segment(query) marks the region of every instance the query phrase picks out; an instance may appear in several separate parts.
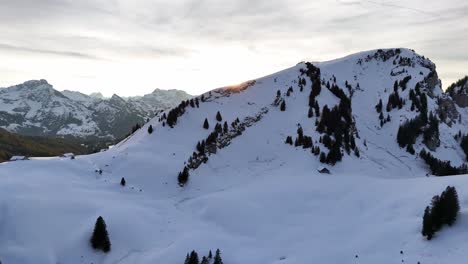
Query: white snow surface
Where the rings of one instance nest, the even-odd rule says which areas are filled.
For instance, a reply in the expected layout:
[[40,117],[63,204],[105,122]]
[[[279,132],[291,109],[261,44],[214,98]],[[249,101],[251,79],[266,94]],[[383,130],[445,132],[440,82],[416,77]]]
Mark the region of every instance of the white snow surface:
[[[175,128],[163,127],[156,117],[131,136],[107,151],[74,159],[58,158],[0,163],[0,260],[4,263],[169,263],[183,263],[187,251],[196,250],[201,256],[220,247],[225,264],[248,263],[300,264],[311,263],[417,263],[460,263],[465,260],[468,231],[468,175],[441,177],[426,176],[428,168],[420,159],[399,148],[395,138],[399,123],[413,116],[408,103],[402,109],[390,111],[392,120],[381,128],[375,106],[381,96],[385,104],[395,81],[404,77],[389,75],[394,66],[391,61],[371,60],[360,65],[356,62],[376,52],[368,51],[333,61],[313,64],[321,68],[322,79],[328,80],[334,75],[342,89],[346,80],[354,87],[361,86],[352,96],[353,112],[359,136],[356,141],[362,157],[344,155],[343,161],[330,168],[331,174],[321,174],[316,171],[323,166],[310,151],[284,144],[287,135],[295,136],[298,122],[303,126],[304,134],[312,136],[314,143],[320,145],[314,123],[316,117],[307,118],[310,79],[301,94],[296,83],[302,64],[259,79],[245,90],[227,95],[220,88],[204,95],[209,99],[197,108],[188,107],[185,114],[179,117]],[[177,175],[194,150],[197,142],[206,138],[216,123],[215,115],[218,110],[229,124],[236,119],[255,115],[265,107],[269,110],[262,119],[247,129],[228,146],[211,155],[207,163],[191,171],[188,184],[182,188],[177,185]],[[423,212],[433,196],[440,193],[448,185],[456,186],[460,197],[461,213],[454,227],[444,227],[432,241],[426,241],[420,234]],[[441,146],[433,154],[454,164],[463,164],[464,155],[453,136],[461,129],[467,132],[465,115],[463,123],[452,127],[441,125]],[[113,249],[107,254],[91,250],[89,240],[97,216],[104,216]],[[290,85],[295,90],[286,100],[286,112],[272,105],[278,89],[284,94]],[[427,69],[418,65],[405,68],[414,78],[407,85],[411,88],[428,73]],[[323,86],[318,101],[322,108],[326,103],[330,108],[340,101]],[[419,60],[419,56],[410,50],[402,49],[401,55]],[[210,122],[210,130],[202,129],[205,117]],[[435,109],[435,99],[428,98],[429,109]],[[121,177],[126,178],[126,188],[119,185]],[[153,125],[154,133],[146,133],[149,125]],[[417,151],[423,147],[420,142],[415,145]]]

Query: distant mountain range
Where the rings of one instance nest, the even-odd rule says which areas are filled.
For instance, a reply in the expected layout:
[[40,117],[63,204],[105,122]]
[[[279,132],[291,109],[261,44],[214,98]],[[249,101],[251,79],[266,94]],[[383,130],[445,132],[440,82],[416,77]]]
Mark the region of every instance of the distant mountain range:
[[143,124],[147,118],[151,118],[158,112],[177,105],[181,101],[193,97],[182,90],[164,90],[158,89],[147,95],[136,97],[123,98],[115,94],[108,98],[99,93],[88,95],[79,92],[66,90],[61,92],[57,91],[45,80],[32,80],[11,87],[0,89],[0,126],[11,132],[32,136],[72,136],[86,138],[92,137],[97,138],[118,139],[129,133],[132,126],[138,123]]

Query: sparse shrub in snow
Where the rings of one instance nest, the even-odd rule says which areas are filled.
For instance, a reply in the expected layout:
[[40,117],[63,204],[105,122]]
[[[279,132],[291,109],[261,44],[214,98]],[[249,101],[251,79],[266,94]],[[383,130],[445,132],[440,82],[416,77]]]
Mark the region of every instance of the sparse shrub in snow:
[[94,249],[99,249],[106,253],[110,251],[111,249],[111,244],[107,230],[107,228],[106,224],[104,220],[101,216],[99,216],[96,221],[96,222],[92,236],[90,240],[91,244]]
[[280,109],[281,111],[285,111],[286,109],[286,104],[284,100],[283,100],[281,104]]

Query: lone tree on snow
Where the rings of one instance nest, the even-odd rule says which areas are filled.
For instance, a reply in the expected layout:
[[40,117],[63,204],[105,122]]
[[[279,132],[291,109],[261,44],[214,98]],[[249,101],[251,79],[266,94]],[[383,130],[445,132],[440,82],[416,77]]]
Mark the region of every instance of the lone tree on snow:
[[222,121],[222,117],[219,111],[218,111],[216,115],[216,119],[219,123],[220,122]]
[[286,109],[286,104],[284,100],[283,100],[280,106],[280,110],[283,111],[287,110]]
[[204,130],[205,129],[209,129],[209,124],[207,119],[206,117],[203,125]]
[[94,249],[99,249],[106,253],[110,251],[111,249],[111,243],[108,234],[106,224],[104,220],[101,216],[99,216],[96,221],[96,222],[92,236],[90,240],[91,244]]
[[122,185],[120,186],[125,186],[126,184],[126,182],[123,176],[120,183]]
[[151,124],[148,128],[148,133],[151,134],[152,134],[153,130],[153,128]]

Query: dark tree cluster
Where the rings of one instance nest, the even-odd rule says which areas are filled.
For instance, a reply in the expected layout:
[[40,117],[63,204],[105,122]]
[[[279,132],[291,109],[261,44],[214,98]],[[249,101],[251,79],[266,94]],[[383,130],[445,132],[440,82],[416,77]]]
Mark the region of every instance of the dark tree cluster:
[[412,119],[411,119],[402,123],[399,127],[397,134],[397,141],[400,147],[405,147],[408,145],[413,145],[415,142],[417,137],[421,134],[421,130],[425,123],[423,121],[420,115]]
[[407,88],[407,84],[412,77],[411,75],[404,77],[403,80],[402,79],[399,83],[400,88],[401,86],[402,91],[403,91]]
[[298,85],[300,89],[300,92],[302,92],[304,88],[304,87],[306,84],[306,80],[304,78],[298,77]]
[[200,263],[200,261],[198,255],[198,253],[194,250],[189,254],[188,252],[185,258],[184,264],[207,264],[211,263],[212,260],[214,264],[223,264],[223,261],[221,257],[221,253],[219,249],[217,249],[214,258],[211,250],[209,251],[208,256],[203,256]]
[[388,102],[387,101],[386,111],[389,112],[393,109],[397,109],[395,108],[401,109],[403,106],[405,102],[404,101],[399,95],[398,90],[395,91],[389,95]]
[[380,122],[380,126],[383,127],[384,124],[391,121],[390,115],[388,113],[386,118],[384,117],[383,112],[380,112],[379,117]]
[[451,226],[455,223],[458,214],[460,210],[458,195],[455,187],[447,186],[447,188],[439,195],[434,196],[431,201],[431,205],[426,207],[424,213],[423,219],[422,234],[424,236],[429,240],[431,240],[435,233],[441,229],[444,224]]
[[301,75],[305,75],[308,76],[312,83],[311,91],[309,97],[309,106],[313,106],[315,101],[315,97],[319,95],[321,91],[321,76],[320,69],[309,62],[306,62],[306,69],[300,69]]
[[439,142],[439,122],[437,118],[431,112],[429,116],[428,124],[423,133],[423,143],[427,145],[428,147],[431,142]]
[[227,123],[225,120],[224,125],[217,123],[213,131],[203,140],[198,142],[195,147],[195,150],[188,160],[185,164],[183,171],[179,173],[179,183],[182,187],[187,182],[188,178],[188,171],[197,169],[202,163],[206,163],[208,160],[208,156],[217,152],[217,149],[221,149],[229,145],[232,139],[242,134],[244,130],[260,120],[268,111],[268,108],[264,107],[261,111],[254,116],[249,116],[244,118],[243,123],[237,117],[231,124],[232,128],[230,130]]
[[[331,151],[323,158],[320,160],[333,165],[334,164],[342,159],[342,155],[341,148],[343,147],[348,154],[353,150],[357,157],[360,151],[356,151],[356,146],[353,132],[353,124],[351,108],[351,101],[339,87],[333,84],[330,89],[336,96],[340,98],[340,101],[339,105],[334,107],[330,110],[327,105],[323,107],[320,120],[319,121],[316,128],[319,133],[323,133],[327,134],[322,139],[322,143]],[[333,135],[334,140],[330,139]]]
[[297,130],[297,136],[294,144],[295,146],[296,147],[301,146],[305,149],[309,148],[313,148],[313,142],[311,137],[306,135],[304,135],[302,127],[299,127]]
[[107,230],[107,228],[106,224],[104,220],[101,216],[99,216],[96,221],[92,236],[90,240],[91,245],[94,249],[98,249],[101,250],[106,253],[110,251],[111,249],[111,244]]
[[420,88],[420,83],[417,83],[414,90],[412,89],[410,90],[409,95],[410,100],[412,101],[411,108],[412,111],[417,110],[423,113],[427,114],[427,97],[425,93],[421,93]]
[[170,110],[166,117],[166,113],[164,113],[162,117],[161,116],[160,121],[166,120],[165,123],[166,123],[172,128],[174,127],[177,122],[178,117],[182,116],[185,112],[186,108],[190,106],[191,108],[199,107],[199,101],[198,96],[197,98],[193,98],[189,100],[183,101],[176,107]]
[[424,149],[422,149],[420,153],[420,156],[430,168],[432,174],[438,176],[456,175],[463,174],[467,174],[468,172],[468,168],[466,164],[464,164],[458,167],[452,166],[450,161],[443,161],[438,159],[434,157],[428,152]]

